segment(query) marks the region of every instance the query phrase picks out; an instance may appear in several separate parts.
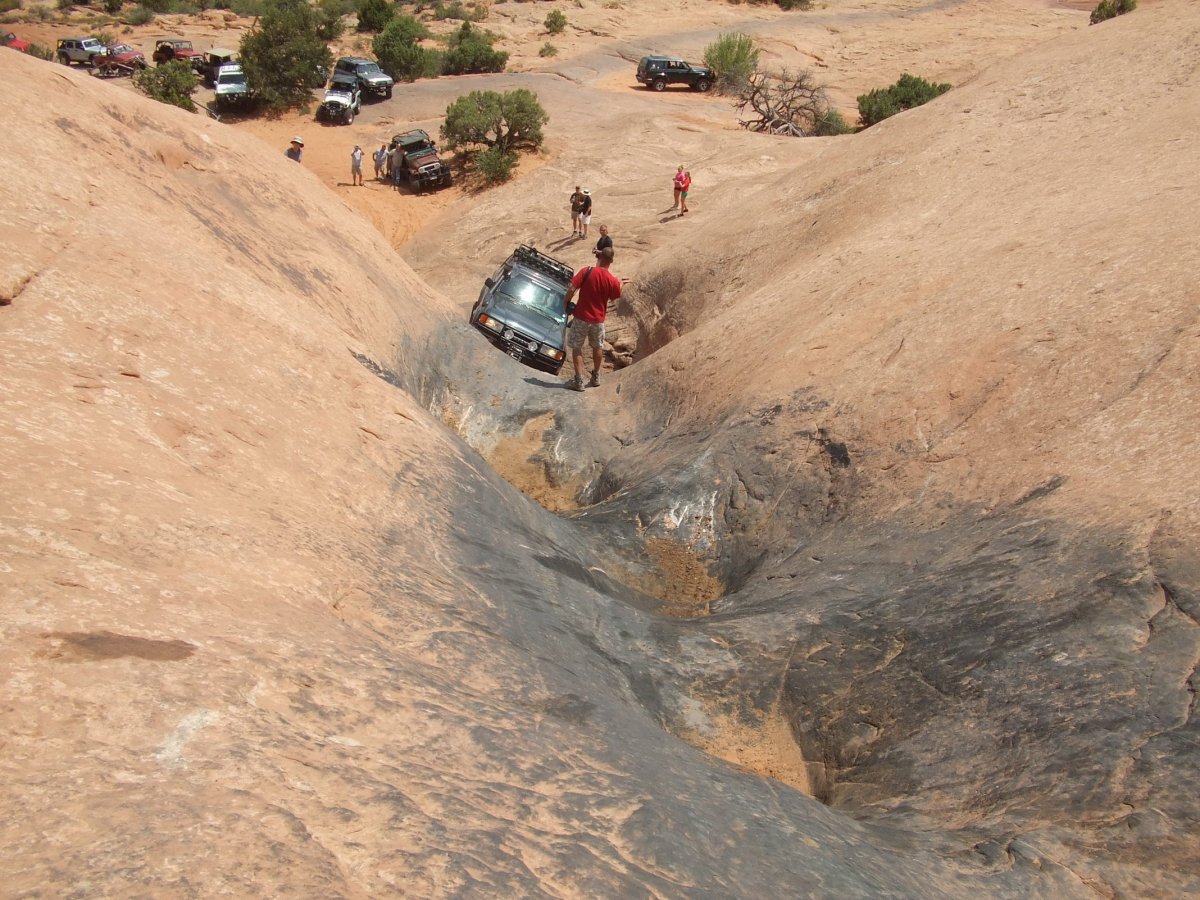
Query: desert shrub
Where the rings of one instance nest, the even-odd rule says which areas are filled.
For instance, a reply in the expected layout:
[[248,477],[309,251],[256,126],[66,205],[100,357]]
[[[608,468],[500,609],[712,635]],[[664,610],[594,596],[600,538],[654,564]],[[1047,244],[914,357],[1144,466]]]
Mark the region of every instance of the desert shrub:
[[1129,12],[1136,8],[1136,0],[1102,0],[1090,15],[1089,24],[1093,25]]
[[558,50],[554,45],[547,41],[542,46],[539,50],[539,57],[552,57],[558,54]]
[[357,19],[357,31],[381,32],[391,20],[395,12],[394,6],[386,0],[362,0],[358,8]]
[[851,133],[855,130],[846,120],[838,110],[828,108],[814,115],[812,135],[817,136],[833,136]]
[[260,17],[265,14],[267,7],[267,0],[230,0],[230,10],[240,17],[251,18]]
[[746,84],[758,65],[759,53],[752,40],[748,35],[740,33],[720,34],[717,40],[707,46],[704,52],[703,63],[714,71],[719,89],[727,92],[736,91]]
[[198,81],[190,63],[184,60],[174,60],[163,65],[149,68],[134,74],[134,83],[139,90],[148,96],[161,102],[176,106],[189,111],[196,111],[196,106],[192,99],[192,94],[196,89]]
[[103,30],[93,31],[90,36],[96,39],[102,44],[106,46],[116,43],[118,39],[114,32]]
[[39,59],[50,61],[54,59],[55,54],[53,48],[43,45],[35,43],[31,43],[27,54]]
[[492,147],[477,154],[474,161],[477,169],[483,176],[486,182],[490,185],[502,183],[510,179],[518,160],[518,154],[514,151],[503,151],[496,147]]
[[440,60],[430,51],[420,46],[418,42],[430,34],[425,26],[413,16],[405,14],[396,14],[373,42],[374,53],[384,71],[397,80],[412,81],[420,77],[437,76],[440,68]]
[[41,22],[45,22],[53,17],[53,11],[47,6],[39,5],[30,8],[29,15],[32,20]]
[[138,26],[147,24],[154,19],[155,13],[150,9],[143,5],[139,5],[124,16],[124,20],[130,25]]
[[343,34],[345,27],[343,16],[355,11],[353,0],[320,0],[316,8],[317,24],[316,30],[319,37],[326,42],[337,40]]
[[443,58],[442,73],[450,75],[487,73],[504,71],[508,57],[508,52],[496,50],[491,45],[495,37],[485,30],[472,27],[467,21],[450,36],[447,49]]
[[242,39],[239,51],[249,86],[261,103],[269,109],[279,110],[294,106],[309,100],[313,89],[322,85],[333,62],[332,55],[319,33],[320,23],[318,12],[304,0],[269,0],[257,28]]
[[451,149],[461,146],[495,148],[504,153],[521,147],[536,148],[543,142],[542,126],[548,121],[548,116],[540,104],[535,93],[524,88],[500,93],[493,91],[474,91],[457,99],[447,108],[445,121],[441,127],[441,135]]
[[800,137],[844,133],[850,130],[841,116],[831,108],[825,90],[808,70],[790,71],[786,69],[776,73],[754,71],[739,91],[733,105],[739,112],[739,123],[748,130],[765,133]]
[[568,23],[566,15],[560,10],[554,9],[545,16],[544,25],[547,33],[554,35],[563,33]]
[[5,13],[21,9],[23,4],[23,0],[0,0],[0,13]]
[[925,104],[951,89],[951,85],[931,83],[924,79],[904,73],[895,84],[887,88],[873,90],[867,94],[858,97],[858,107],[862,127],[866,128],[902,111]]
[[71,9],[75,4],[74,0],[57,0],[56,5],[59,10],[63,11]]
[[450,19],[467,21],[471,18],[471,14],[460,0],[453,0],[448,4],[440,2],[436,3],[432,11],[432,15],[435,20],[445,20]]
[[121,12],[123,5],[123,0],[104,0],[104,8],[106,12],[112,15],[116,15]]

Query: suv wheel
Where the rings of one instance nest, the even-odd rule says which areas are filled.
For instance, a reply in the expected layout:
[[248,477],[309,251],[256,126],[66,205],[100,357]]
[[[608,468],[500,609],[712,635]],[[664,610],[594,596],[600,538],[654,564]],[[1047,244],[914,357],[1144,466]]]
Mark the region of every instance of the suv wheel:
[[657,92],[661,92],[665,89],[666,85],[665,80],[661,79],[657,79],[652,82],[651,86],[653,90]]
[[703,93],[709,91],[711,84],[707,79],[700,79],[695,86],[696,90]]
[[347,109],[344,119],[345,125],[352,125],[355,117],[353,109]]
[[70,60],[69,56],[65,53],[59,53],[57,57],[58,62],[64,65],[70,66]]
[[385,99],[391,99],[393,95],[393,87],[389,86],[386,89],[384,96]]

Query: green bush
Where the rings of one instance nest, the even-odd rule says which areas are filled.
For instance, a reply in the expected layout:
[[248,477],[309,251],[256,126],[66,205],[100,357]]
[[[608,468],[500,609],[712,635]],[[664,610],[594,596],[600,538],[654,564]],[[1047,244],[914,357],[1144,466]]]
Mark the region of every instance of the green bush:
[[494,91],[474,91],[457,99],[447,108],[445,120],[441,128],[441,135],[450,150],[460,146],[496,148],[503,154],[520,147],[537,148],[544,139],[542,127],[548,120],[548,116],[538,101],[536,94],[526,89],[516,89],[502,94]]
[[1098,23],[1132,11],[1136,8],[1136,0],[1102,0],[1091,13],[1089,24],[1093,25]]
[[358,8],[357,19],[357,30],[361,32],[382,32],[395,14],[395,7],[386,0],[362,0]]
[[930,83],[924,79],[904,73],[895,84],[887,88],[874,90],[858,97],[858,107],[862,127],[866,128],[902,111],[925,104],[951,89],[951,85]]
[[814,117],[812,136],[833,136],[851,133],[854,129],[837,110],[827,108]]
[[552,57],[558,54],[558,50],[554,45],[547,41],[542,46],[539,50],[539,57]]
[[140,5],[124,16],[124,21],[131,25],[139,26],[147,24],[154,19],[155,13],[144,5]]
[[304,0],[268,0],[258,28],[246,35],[241,41],[239,53],[250,89],[267,109],[281,110],[307,102],[313,89],[322,86],[333,62],[332,55],[320,34],[321,23],[318,12]]
[[56,7],[60,10],[70,10],[75,4],[75,0],[57,0]]
[[506,67],[508,56],[507,52],[496,50],[490,45],[495,37],[486,31],[472,27],[467,21],[450,36],[448,48],[443,58],[442,70],[443,74],[451,75],[502,72]]
[[317,34],[323,41],[328,42],[336,40],[341,37],[345,29],[343,16],[356,10],[352,0],[320,0],[316,8],[317,20]]
[[197,86],[198,82],[190,63],[184,60],[174,60],[163,65],[149,68],[134,74],[134,83],[139,90],[148,96],[161,102],[176,106],[191,112],[196,111],[196,106],[191,97]]
[[55,54],[53,48],[43,45],[35,43],[31,43],[28,52],[29,55],[42,60],[51,61],[55,58]]
[[21,9],[23,4],[23,0],[0,0],[0,13],[5,13]]
[[420,77],[436,76],[440,70],[440,58],[417,43],[430,34],[424,25],[411,15],[397,13],[373,41],[373,51],[382,69],[397,80],[412,81]]
[[484,176],[486,182],[490,185],[502,183],[510,179],[518,160],[518,154],[514,151],[503,151],[496,147],[492,147],[479,153],[475,158],[476,169]]
[[548,13],[544,21],[544,27],[549,34],[555,35],[563,33],[568,23],[566,15],[560,10],[555,9]]
[[229,9],[240,17],[249,18],[259,17],[265,14],[268,6],[267,0],[230,0]]
[[104,10],[111,15],[116,15],[121,12],[123,5],[123,0],[104,0]]
[[720,34],[717,40],[707,46],[704,52],[703,63],[714,71],[719,88],[724,91],[735,92],[748,82],[750,75],[757,69],[759,53],[752,40],[748,35],[740,33]]

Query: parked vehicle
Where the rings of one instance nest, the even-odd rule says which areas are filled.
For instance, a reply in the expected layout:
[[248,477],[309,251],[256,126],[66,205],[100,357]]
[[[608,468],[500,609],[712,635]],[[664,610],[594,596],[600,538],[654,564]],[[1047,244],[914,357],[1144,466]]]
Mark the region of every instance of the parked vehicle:
[[450,168],[439,156],[436,145],[425,131],[420,128],[393,136],[392,145],[400,147],[402,154],[402,176],[416,193],[422,193],[425,189],[446,186],[452,184],[452,174]]
[[638,82],[649,87],[657,92],[662,92],[669,84],[684,84],[696,91],[707,92],[712,86],[715,80],[714,70],[704,66],[695,66],[678,57],[656,56],[641,57],[636,72],[636,78]]
[[361,110],[361,90],[357,77],[347,72],[336,71],[333,75],[322,102],[317,110],[316,117],[318,121],[340,122],[348,125],[353,123],[355,115]]
[[141,51],[126,44],[116,43],[107,46],[104,53],[93,58],[93,64],[95,68],[94,74],[101,76],[114,76],[131,75],[135,72],[148,68],[145,56]]
[[76,63],[92,66],[96,57],[101,56],[107,51],[104,45],[97,39],[93,37],[72,37],[57,40],[55,57],[60,64],[69,65]]
[[159,40],[151,57],[157,66],[176,60],[185,60],[195,69],[199,71],[203,64],[203,55],[195,50],[190,40],[175,39]]
[[575,270],[569,266],[527,245],[519,245],[493,276],[487,279],[470,315],[470,323],[485,335],[489,341],[517,360],[532,367],[558,375],[566,358],[565,342],[567,319],[563,301]]
[[28,53],[31,46],[30,42],[20,39],[12,32],[7,32],[0,35],[0,46],[7,47],[24,53]]
[[346,72],[355,76],[358,80],[362,92],[385,98],[391,98],[393,92],[394,80],[381,69],[377,62],[365,58],[355,57],[342,57],[337,60],[335,66],[335,72]]
[[200,65],[200,72],[205,84],[209,87],[215,88],[219,71],[224,66],[234,64],[236,57],[235,51],[222,48],[213,48],[203,55]]
[[246,102],[251,97],[245,74],[240,64],[228,64],[220,67],[218,71],[214,88],[215,92],[215,101],[218,108],[235,106]]

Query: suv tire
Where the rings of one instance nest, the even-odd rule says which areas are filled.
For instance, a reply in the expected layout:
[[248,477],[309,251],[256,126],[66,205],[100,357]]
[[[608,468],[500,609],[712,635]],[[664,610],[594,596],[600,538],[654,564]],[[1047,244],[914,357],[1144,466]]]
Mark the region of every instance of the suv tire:
[[393,89],[390,85],[386,90],[384,96],[385,99],[391,99],[393,94]]
[[709,91],[711,84],[707,79],[699,79],[695,85],[695,90],[704,93]]
[[353,109],[348,109],[344,117],[344,123],[347,125],[352,125],[355,117]]
[[65,53],[59,53],[57,57],[58,62],[69,67],[71,65],[69,56]]
[[656,92],[661,92],[665,90],[666,85],[666,81],[660,78],[653,81],[651,85],[652,89]]

